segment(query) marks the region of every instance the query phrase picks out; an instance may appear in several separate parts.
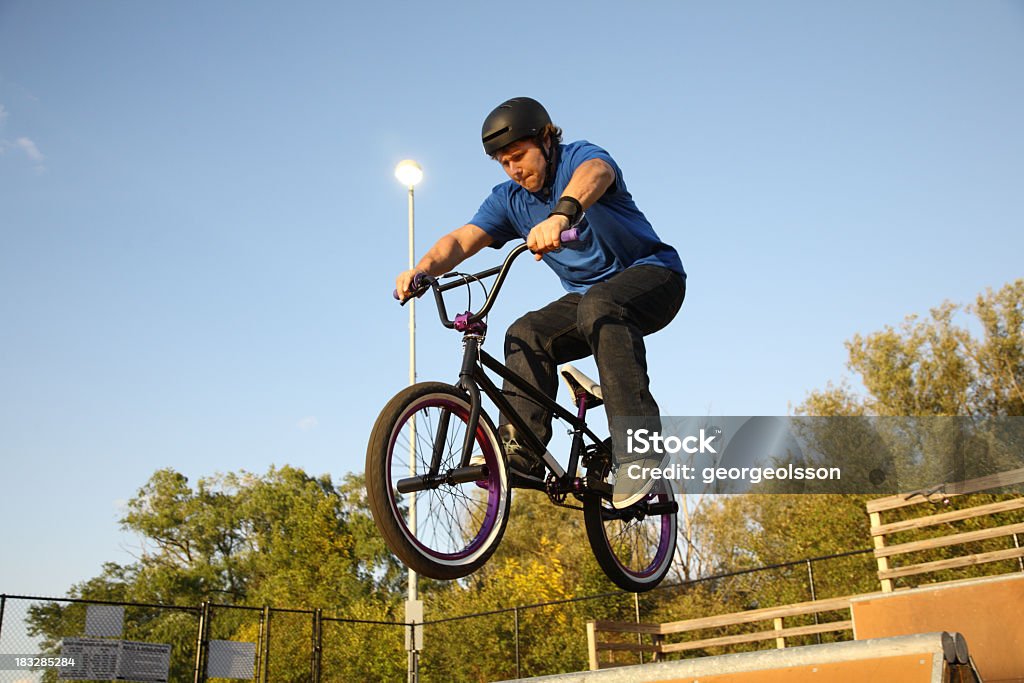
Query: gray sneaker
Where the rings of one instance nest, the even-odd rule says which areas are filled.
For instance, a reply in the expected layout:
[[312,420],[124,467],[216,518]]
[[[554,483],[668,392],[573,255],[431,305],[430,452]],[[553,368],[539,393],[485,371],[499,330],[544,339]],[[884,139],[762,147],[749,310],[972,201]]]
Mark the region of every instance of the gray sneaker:
[[639,502],[648,496],[658,480],[650,476],[650,470],[663,468],[664,464],[668,459],[668,454],[656,454],[646,457],[641,457],[617,463],[614,468],[615,478],[613,489],[612,504],[615,509],[625,509]]

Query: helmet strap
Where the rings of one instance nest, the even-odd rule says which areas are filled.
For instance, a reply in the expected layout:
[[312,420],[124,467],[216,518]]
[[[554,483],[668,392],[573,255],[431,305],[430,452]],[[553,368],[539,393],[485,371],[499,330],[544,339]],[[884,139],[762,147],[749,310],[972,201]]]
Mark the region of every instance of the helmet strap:
[[[553,142],[549,136],[545,139],[539,136],[537,141],[546,163],[545,176],[544,184],[540,192],[546,202],[550,197],[555,178],[555,173],[559,159],[560,153],[560,147]],[[549,149],[546,143],[551,144]]]

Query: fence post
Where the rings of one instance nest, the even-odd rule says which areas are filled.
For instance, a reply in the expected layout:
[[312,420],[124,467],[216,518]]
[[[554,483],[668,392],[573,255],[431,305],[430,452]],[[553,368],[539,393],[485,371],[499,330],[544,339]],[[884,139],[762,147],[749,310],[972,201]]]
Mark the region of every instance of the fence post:
[[[807,559],[806,562],[808,572],[811,601],[817,601],[814,579],[812,559]],[[818,611],[813,614],[815,625],[819,625],[820,623]],[[821,645],[821,635],[819,632],[816,636],[817,643]]]
[[262,681],[259,683],[267,683],[270,681],[269,670],[271,643],[271,617],[272,611],[269,606],[264,606],[263,610],[265,623],[264,632],[264,649],[262,667]]
[[[870,524],[872,532],[881,525],[881,516],[879,512],[869,512]],[[879,574],[890,570],[888,557],[876,557],[876,560]],[[882,579],[880,578],[881,591],[885,593],[893,592],[893,580],[888,578]],[[873,536],[873,544],[876,551],[885,548],[885,535]]]
[[210,615],[210,602],[204,601],[201,605],[197,639],[196,655],[194,671],[194,683],[205,683],[206,679],[206,665],[208,641],[208,631]]
[[[784,626],[783,618],[776,617],[773,621],[774,630],[779,633],[783,630]],[[786,649],[786,642],[783,636],[780,635],[776,637],[776,649]]]
[[[640,620],[639,593],[635,592],[633,594],[634,602],[636,624],[640,625]],[[637,642],[638,646],[642,646],[642,634],[638,632],[637,635]],[[643,650],[638,651],[639,657],[640,665],[644,663]]]
[[3,620],[7,597],[6,594],[0,594],[0,637],[2,637],[3,625]]
[[313,611],[312,640],[311,673],[311,679],[312,683],[320,683],[321,677],[322,632],[322,610],[316,607]]
[[515,659],[516,679],[521,678],[520,661],[520,645],[519,622],[519,615],[518,606],[513,606],[514,624]]
[[[1014,547],[1018,549],[1021,548],[1017,533],[1013,534]],[[1024,557],[1018,556],[1018,563],[1022,572],[1024,572]],[[2,617],[2,610],[0,610],[0,617]],[[2,618],[0,618],[0,623],[2,623]]]
[[265,625],[266,607],[264,607],[260,614],[259,620],[256,649],[256,659],[254,683],[261,683],[261,676],[263,652],[264,632]]
[[586,629],[588,645],[589,670],[596,671],[600,669],[596,641],[596,625],[594,621],[588,621],[586,625]]

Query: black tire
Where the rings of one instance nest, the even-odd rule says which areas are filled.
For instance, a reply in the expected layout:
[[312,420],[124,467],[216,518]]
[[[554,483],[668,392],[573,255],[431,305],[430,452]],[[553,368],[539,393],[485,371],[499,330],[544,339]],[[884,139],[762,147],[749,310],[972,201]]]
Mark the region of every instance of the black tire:
[[587,496],[584,501],[584,519],[589,543],[599,565],[611,581],[624,590],[632,592],[645,592],[658,586],[667,574],[674,559],[677,531],[677,517],[675,512],[648,515],[643,513],[648,504],[672,502],[671,486],[660,480],[646,499],[624,510],[615,510],[608,501],[596,495]]
[[[467,394],[453,386],[436,382],[411,385],[392,398],[379,415],[371,433],[366,455],[365,474],[368,499],[375,522],[389,548],[411,569],[430,578],[448,580],[464,577],[481,567],[497,548],[507,524],[511,494],[504,459],[495,428],[482,412],[477,429],[473,453],[483,455],[488,476],[480,481],[457,484],[442,483],[439,487],[416,492],[416,524],[410,524],[408,502],[413,496],[400,494],[396,487],[399,480],[410,476],[410,459],[414,460],[416,475],[423,475],[429,467],[436,437],[444,412],[450,415],[442,446],[441,474],[459,466],[470,409]],[[416,443],[414,458],[410,458],[411,443]]]

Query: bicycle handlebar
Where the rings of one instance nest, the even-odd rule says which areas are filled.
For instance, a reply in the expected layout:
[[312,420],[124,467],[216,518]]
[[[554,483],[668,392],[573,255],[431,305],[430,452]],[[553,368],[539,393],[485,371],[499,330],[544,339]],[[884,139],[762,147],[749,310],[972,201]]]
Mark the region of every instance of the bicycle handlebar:
[[[442,296],[443,292],[489,277],[497,275],[497,279],[487,296],[482,308],[475,313],[458,315],[460,324],[470,324],[482,320],[489,312],[507,276],[513,261],[523,253],[529,250],[525,242],[510,251],[501,265],[470,275],[465,275],[441,286],[438,279],[425,273],[417,273],[414,277],[411,297],[400,301],[397,289],[392,294],[403,305],[413,298],[418,298],[429,289],[434,289],[435,298],[442,324],[447,328],[452,329],[456,323],[447,317],[446,307]],[[575,227],[561,232],[560,243],[570,243],[580,240],[580,229]]]

